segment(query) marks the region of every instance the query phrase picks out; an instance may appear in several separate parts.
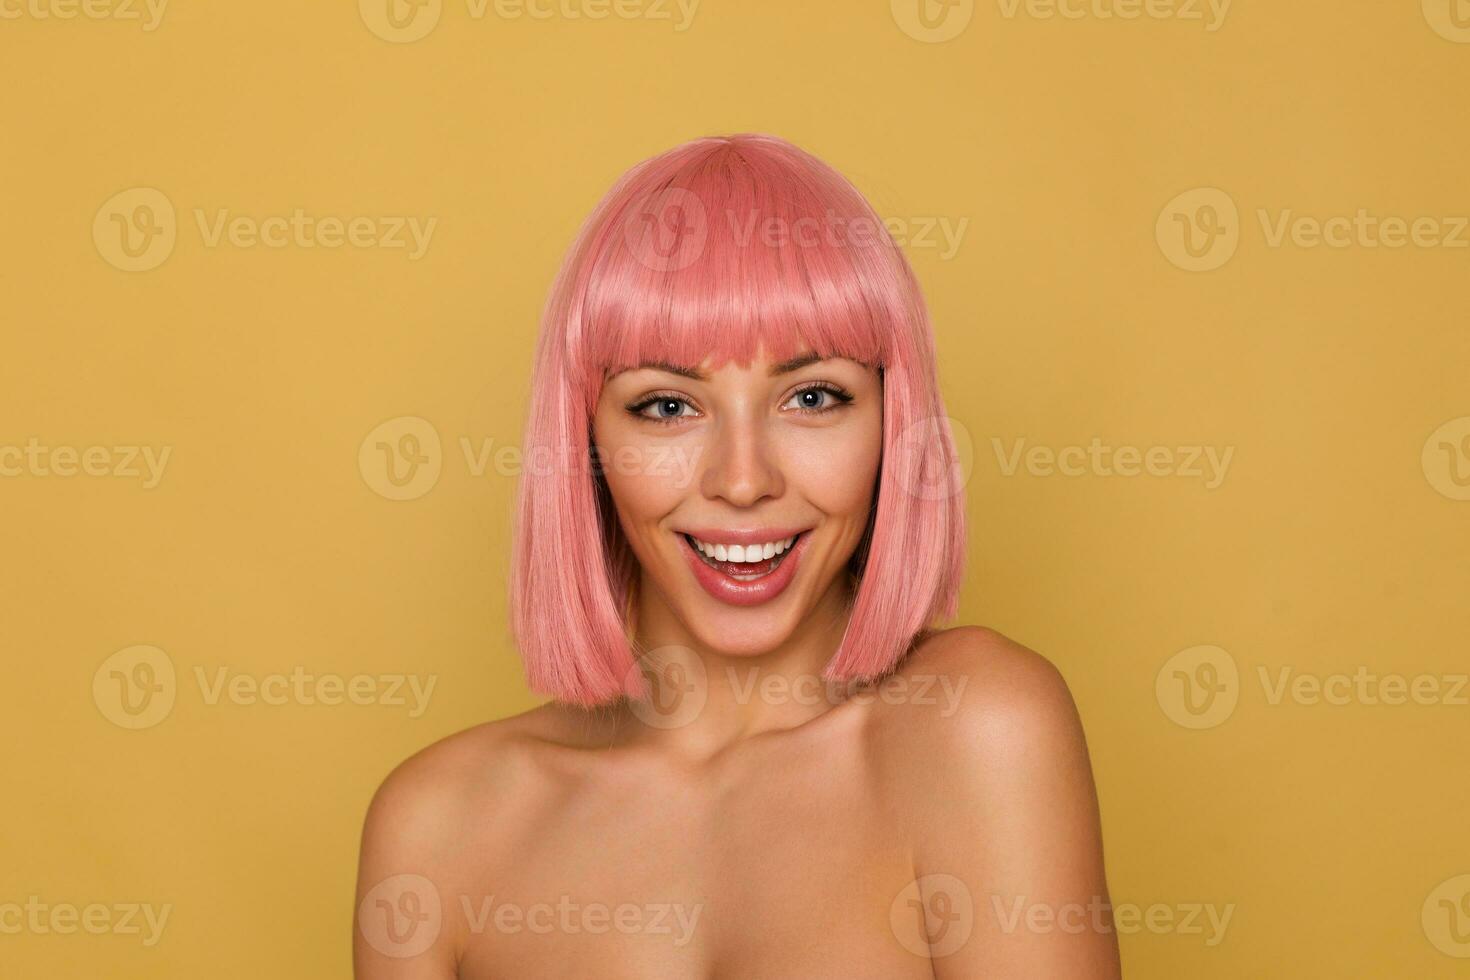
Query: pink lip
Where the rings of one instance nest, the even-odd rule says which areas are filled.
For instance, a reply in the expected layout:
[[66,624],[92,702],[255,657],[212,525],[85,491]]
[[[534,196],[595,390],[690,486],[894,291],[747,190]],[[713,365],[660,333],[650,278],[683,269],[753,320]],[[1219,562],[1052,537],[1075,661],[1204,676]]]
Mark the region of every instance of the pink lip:
[[738,545],[759,544],[784,540],[810,529],[811,528],[757,528],[737,530],[721,529],[675,528],[676,533],[685,534],[710,544]]
[[681,546],[695,578],[711,596],[730,605],[751,606],[768,602],[780,595],[793,580],[810,535],[797,531],[772,532],[690,531],[690,535],[710,543],[725,544],[761,543],[801,534],[776,569],[761,578],[745,582],[739,581],[710,566],[696,553],[683,532],[678,534]]

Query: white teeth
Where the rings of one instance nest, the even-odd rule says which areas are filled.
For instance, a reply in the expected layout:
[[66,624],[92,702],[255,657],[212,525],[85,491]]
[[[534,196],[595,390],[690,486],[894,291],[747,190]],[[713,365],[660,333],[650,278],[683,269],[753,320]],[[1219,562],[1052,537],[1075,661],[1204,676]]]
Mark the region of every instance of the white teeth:
[[692,539],[697,550],[711,559],[736,563],[756,563],[768,560],[789,550],[795,539],[794,535],[783,540],[749,545],[729,545],[708,543],[697,539]]

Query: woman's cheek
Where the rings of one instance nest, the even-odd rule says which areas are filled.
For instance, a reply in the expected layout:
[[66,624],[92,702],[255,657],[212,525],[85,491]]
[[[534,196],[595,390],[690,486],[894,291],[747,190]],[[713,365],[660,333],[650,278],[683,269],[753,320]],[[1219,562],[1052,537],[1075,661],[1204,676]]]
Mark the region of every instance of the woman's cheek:
[[681,468],[670,463],[682,450],[668,445],[651,445],[634,440],[601,444],[604,475],[619,509],[625,516],[655,522],[676,508],[688,489],[686,480],[680,480]]
[[881,460],[882,444],[881,419],[872,419],[859,424],[812,431],[813,438],[805,438],[787,454],[794,464],[787,468],[788,486],[799,486],[805,499],[830,517],[855,517],[866,523]]

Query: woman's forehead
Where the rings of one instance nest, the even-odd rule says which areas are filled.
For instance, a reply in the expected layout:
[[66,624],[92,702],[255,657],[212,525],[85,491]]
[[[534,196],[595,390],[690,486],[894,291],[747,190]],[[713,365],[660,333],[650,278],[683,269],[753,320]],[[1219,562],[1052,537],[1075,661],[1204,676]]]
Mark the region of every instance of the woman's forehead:
[[786,358],[778,360],[762,351],[744,362],[731,359],[717,362],[713,357],[708,357],[698,364],[688,365],[662,360],[650,360],[631,366],[605,372],[605,380],[609,381],[621,375],[641,371],[656,371],[705,382],[718,371],[732,367],[745,371],[756,371],[770,377],[778,377],[811,365],[832,362],[848,362],[867,369],[873,366],[839,355],[825,355],[808,349]]

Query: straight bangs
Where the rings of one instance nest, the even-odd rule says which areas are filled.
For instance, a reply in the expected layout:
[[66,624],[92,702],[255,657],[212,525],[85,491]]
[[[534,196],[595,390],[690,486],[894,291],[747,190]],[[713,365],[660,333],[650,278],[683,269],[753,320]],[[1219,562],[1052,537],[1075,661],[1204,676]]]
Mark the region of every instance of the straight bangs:
[[882,371],[883,455],[869,527],[849,566],[857,583],[847,630],[823,675],[831,681],[868,680],[890,672],[934,618],[955,614],[964,555],[963,481],[939,390],[931,329],[918,281],[881,220],[846,177],[787,141],[759,134],[693,140],[633,167],[614,185],[583,225],[550,292],[538,342],[524,450],[511,568],[511,625],[532,690],[588,708],[648,693],[634,646],[632,607],[639,572],[601,476],[574,462],[591,455],[591,420],[608,374],[649,364],[715,369],[730,361],[744,368],[760,355],[780,362],[807,352],[857,361]]
[[741,137],[734,141],[697,141],[676,157],[657,158],[635,169],[608,196],[585,263],[580,310],[566,326],[570,367],[592,410],[605,375],[651,363],[717,369],[730,360],[744,368],[759,352],[779,362],[807,350],[823,357],[843,357],[877,367],[892,357],[894,324],[910,316],[905,262],[880,218],[846,180],[817,159],[782,142],[763,137]]

